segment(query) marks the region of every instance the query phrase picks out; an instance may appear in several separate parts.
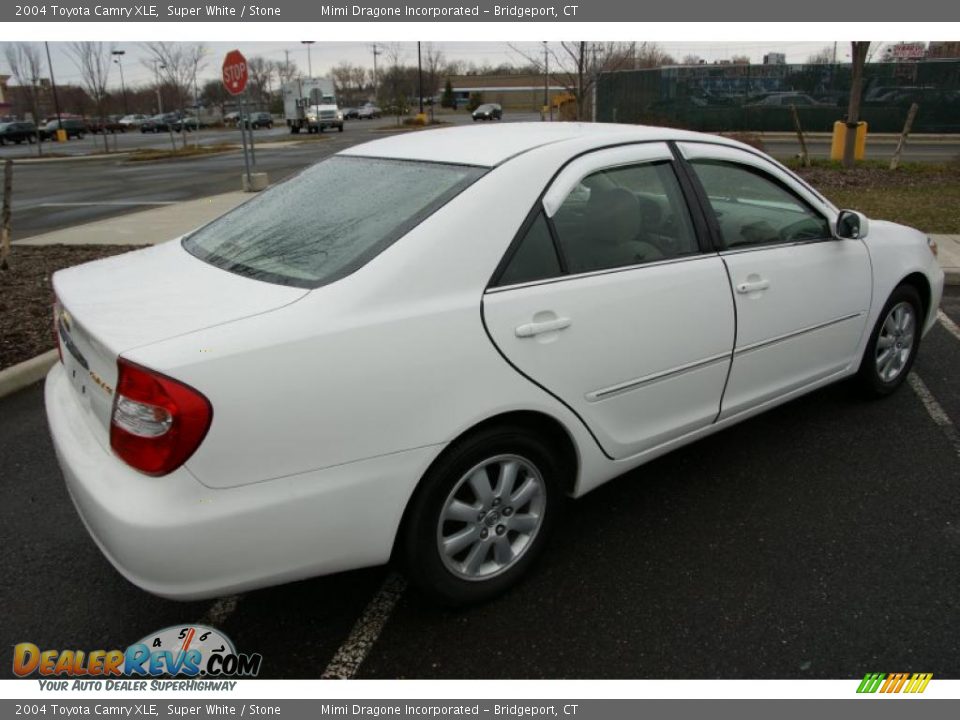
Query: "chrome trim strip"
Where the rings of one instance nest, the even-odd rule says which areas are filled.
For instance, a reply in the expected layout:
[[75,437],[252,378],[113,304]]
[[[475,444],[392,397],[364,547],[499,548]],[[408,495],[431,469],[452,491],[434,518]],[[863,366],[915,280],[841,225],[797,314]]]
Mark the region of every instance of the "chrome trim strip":
[[829,327],[864,315],[866,312],[857,312],[826,322],[804,328],[770,339],[758,342],[735,349],[734,355],[740,355],[794,338],[811,332]]
[[732,353],[726,352],[671,369],[659,372],[613,386],[588,393],[585,396],[588,402],[594,402],[605,399],[611,396],[620,394],[676,376],[684,374],[731,358]]
[[701,260],[718,257],[718,253],[714,251],[705,252],[699,251],[680,256],[649,262],[579,273],[573,273],[527,282],[485,289],[484,294],[494,294],[502,292],[586,278],[596,277],[647,268]]

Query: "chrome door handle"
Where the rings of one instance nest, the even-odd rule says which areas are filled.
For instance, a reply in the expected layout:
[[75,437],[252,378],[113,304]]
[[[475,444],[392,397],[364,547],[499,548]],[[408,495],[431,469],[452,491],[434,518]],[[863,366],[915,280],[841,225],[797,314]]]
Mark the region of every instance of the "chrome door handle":
[[533,322],[516,327],[515,333],[518,338],[528,338],[544,333],[562,330],[570,326],[571,322],[570,318],[561,317],[550,320],[539,322]]
[[764,279],[757,280],[740,283],[736,287],[737,292],[743,294],[765,290],[769,288],[770,284],[768,280]]

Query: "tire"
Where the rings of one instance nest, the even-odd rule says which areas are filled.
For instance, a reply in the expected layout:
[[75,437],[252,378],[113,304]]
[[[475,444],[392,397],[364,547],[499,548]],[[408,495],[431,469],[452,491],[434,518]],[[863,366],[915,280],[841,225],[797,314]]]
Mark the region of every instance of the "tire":
[[290,133],[293,134],[299,134],[300,128],[296,126],[291,125],[290,128]]
[[84,138],[84,134],[82,133],[78,133],[76,136],[78,140],[82,140]]
[[[904,284],[896,288],[884,306],[872,331],[856,378],[865,397],[878,398],[890,395],[904,382],[912,367],[920,344],[923,320],[923,305],[918,292],[913,286]],[[888,351],[894,354],[885,355]]]
[[342,132],[341,133],[344,131],[344,127],[343,124],[339,124],[341,125],[338,125],[338,132]]
[[[561,508],[560,470],[546,442],[521,426],[505,425],[487,428],[456,442],[438,459],[423,478],[408,508],[398,542],[399,557],[412,584],[430,599],[440,604],[455,606],[478,603],[500,594],[520,580],[544,549]],[[497,487],[509,465],[515,469],[510,487]],[[459,536],[446,554],[440,546]],[[480,495],[472,489],[485,482],[487,490]]]

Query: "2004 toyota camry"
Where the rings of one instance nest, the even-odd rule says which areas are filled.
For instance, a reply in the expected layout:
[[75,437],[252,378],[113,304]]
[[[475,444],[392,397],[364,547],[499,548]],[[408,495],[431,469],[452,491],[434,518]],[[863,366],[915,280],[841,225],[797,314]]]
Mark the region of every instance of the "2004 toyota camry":
[[193,599],[399,559],[418,586],[441,601],[459,603],[487,599],[516,581],[541,553],[564,495],[578,496],[654,457],[831,382],[852,375],[872,395],[889,394],[906,379],[923,334],[934,321],[944,279],[925,234],[837,208],[801,179],[754,149],[720,137],[656,128],[555,123],[445,129],[379,140],[347,149],[176,241],[55,274],[56,323],[62,359],[46,379],[46,404],[55,445],[70,493],[93,538],[121,573],[153,594]]

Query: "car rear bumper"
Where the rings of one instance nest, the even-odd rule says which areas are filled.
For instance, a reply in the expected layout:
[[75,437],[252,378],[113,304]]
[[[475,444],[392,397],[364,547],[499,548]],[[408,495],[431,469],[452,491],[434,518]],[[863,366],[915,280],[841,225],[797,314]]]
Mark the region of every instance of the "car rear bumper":
[[226,490],[213,490],[201,484],[185,467],[159,479],[137,473],[102,447],[95,437],[62,367],[58,362],[47,376],[44,399],[55,450],[70,495],[92,538],[117,570],[133,583],[155,595],[184,600],[210,597],[303,578],[387,562],[403,510],[418,480],[436,454],[437,447],[423,448]]

